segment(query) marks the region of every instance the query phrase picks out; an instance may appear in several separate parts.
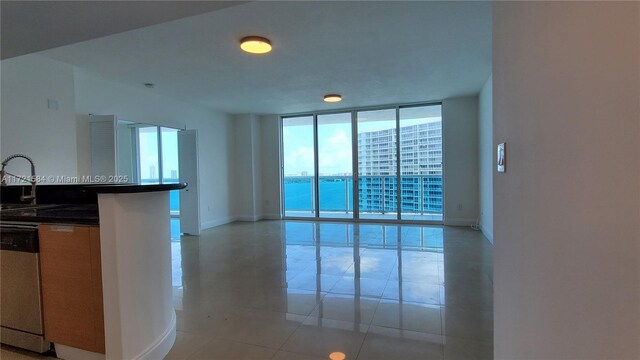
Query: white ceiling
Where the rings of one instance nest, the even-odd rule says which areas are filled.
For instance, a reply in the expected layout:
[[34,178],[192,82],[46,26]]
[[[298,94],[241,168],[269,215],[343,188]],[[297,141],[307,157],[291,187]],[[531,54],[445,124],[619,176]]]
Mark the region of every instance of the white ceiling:
[[97,0],[73,1],[5,1],[0,1],[0,56],[4,59],[122,32],[231,6],[245,2],[216,1],[104,1]]
[[[279,114],[387,104],[438,100],[450,97],[477,93],[491,72],[491,10],[488,2],[252,2],[207,13],[45,51],[43,55],[98,72],[109,78],[143,88],[143,83],[152,82],[157,87],[147,90],[231,113]],[[259,56],[243,53],[238,46],[239,39],[247,35],[267,36],[273,43],[273,53]],[[342,93],[344,101],[337,104],[325,104],[321,98],[328,93]]]

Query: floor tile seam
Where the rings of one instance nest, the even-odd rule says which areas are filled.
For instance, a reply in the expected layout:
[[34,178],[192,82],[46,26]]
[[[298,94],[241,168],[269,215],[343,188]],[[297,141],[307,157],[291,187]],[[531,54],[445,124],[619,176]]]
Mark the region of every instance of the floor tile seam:
[[243,310],[261,311],[275,314],[288,315],[300,316],[300,317],[304,316],[305,317],[309,315],[303,314],[298,314],[290,312],[285,312],[274,310],[257,307],[241,306],[235,308]]
[[188,360],[192,358],[192,356],[208,345],[212,342],[216,340],[222,340],[239,344],[254,346],[264,348],[271,350],[275,350],[275,351],[274,355],[278,350],[266,346],[254,344],[242,341],[237,341],[239,340],[224,337],[216,335],[208,335],[210,336],[205,336],[208,340],[204,344],[188,355],[186,358]]
[[[461,305],[453,304],[449,305],[443,304],[441,306],[442,309],[450,308],[451,309],[463,310],[475,312],[479,312],[476,310],[468,310],[468,306],[470,305]],[[479,310],[480,312],[484,312],[493,314],[495,312],[492,310]]]
[[[354,359],[358,360],[362,349],[364,346],[364,344],[369,336],[369,335],[373,335],[369,333],[368,328],[366,332],[361,344],[356,355]],[[370,326],[369,327],[370,329]]]
[[216,337],[220,340],[230,341],[239,344],[248,345],[258,347],[275,351],[276,354],[279,350],[274,348],[262,345],[251,343],[244,341],[240,341],[233,339],[226,338],[220,337]]
[[[207,335],[209,336],[203,335],[211,339],[204,344],[206,345],[215,340],[222,340],[236,343],[246,345],[254,346],[268,349],[272,350],[279,351],[279,347],[278,349],[260,344],[259,344],[244,340],[239,340],[231,335],[227,336],[226,331],[221,334],[216,333]],[[200,349],[202,348],[197,348]]]
[[[442,332],[441,328],[441,333],[429,332],[431,331],[414,330],[406,328],[401,328],[389,326],[381,325],[377,325],[372,323],[371,326],[374,326],[387,329],[402,331],[407,331],[422,334],[436,336],[444,337],[445,336]],[[385,336],[387,335],[377,334],[381,336]],[[420,340],[415,340],[418,341]]]
[[453,335],[443,334],[441,335],[445,338],[454,338],[462,340],[487,343],[492,343],[492,340],[481,339],[477,338],[463,336],[457,335]]
[[[445,310],[446,306],[442,306],[440,310],[441,314],[441,326],[442,336],[445,337],[452,337],[465,340],[469,340],[483,342],[490,342],[485,340],[474,338],[464,336],[456,335],[450,335],[446,334],[445,319],[445,317],[443,311],[447,311]],[[492,331],[492,338],[493,336],[493,329]]]
[[[276,355],[278,351],[285,351],[283,348],[288,342],[295,333],[301,328],[303,324],[310,316],[311,315],[307,315],[303,321],[298,323],[298,324],[294,330],[289,334],[285,340],[280,346],[276,352]],[[303,355],[308,355],[306,354],[300,354]],[[314,311],[310,312],[313,313],[313,312]]]
[[394,298],[382,297],[378,300],[393,301],[395,301],[401,303],[406,303],[417,304],[434,306],[443,307],[444,305],[439,301],[435,303],[433,302],[415,301],[401,300],[398,298]]
[[447,338],[451,339],[467,341],[470,341],[487,345],[491,345],[493,348],[493,341],[485,340],[480,340],[471,338],[463,337],[452,335],[446,335],[442,334],[443,340],[446,340]]

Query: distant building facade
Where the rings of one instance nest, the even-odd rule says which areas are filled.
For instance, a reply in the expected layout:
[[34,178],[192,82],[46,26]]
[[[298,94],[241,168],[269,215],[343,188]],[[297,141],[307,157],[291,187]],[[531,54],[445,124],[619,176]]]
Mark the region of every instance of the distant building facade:
[[[442,168],[442,121],[438,118],[421,124],[400,127],[400,162],[401,182],[400,191],[402,212],[422,213],[442,213],[443,207]],[[396,135],[396,128],[383,130],[358,133],[359,206],[361,212],[397,212],[397,200],[396,196],[397,182],[396,174],[397,170],[396,154],[397,150]]]

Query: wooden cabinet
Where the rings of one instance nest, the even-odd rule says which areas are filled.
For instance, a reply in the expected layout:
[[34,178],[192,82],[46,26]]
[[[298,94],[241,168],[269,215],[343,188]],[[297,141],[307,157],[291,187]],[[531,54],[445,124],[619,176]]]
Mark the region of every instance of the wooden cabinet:
[[49,341],[89,351],[101,353],[105,353],[103,299],[102,288],[100,241],[100,227],[57,225],[40,225],[39,228],[43,310],[45,338]]

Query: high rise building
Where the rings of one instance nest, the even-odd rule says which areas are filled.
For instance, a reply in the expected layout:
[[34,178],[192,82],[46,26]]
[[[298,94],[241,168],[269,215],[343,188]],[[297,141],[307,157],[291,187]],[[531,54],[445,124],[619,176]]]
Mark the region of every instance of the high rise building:
[[[400,188],[402,212],[419,213],[442,213],[442,125],[440,117],[432,120],[418,124],[400,127],[400,164],[401,184]],[[397,198],[396,194],[397,184],[397,157],[396,128],[358,133],[359,206],[361,211],[372,212],[397,212]]]

